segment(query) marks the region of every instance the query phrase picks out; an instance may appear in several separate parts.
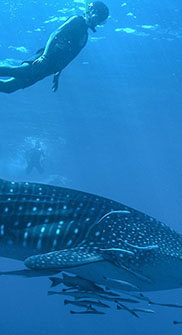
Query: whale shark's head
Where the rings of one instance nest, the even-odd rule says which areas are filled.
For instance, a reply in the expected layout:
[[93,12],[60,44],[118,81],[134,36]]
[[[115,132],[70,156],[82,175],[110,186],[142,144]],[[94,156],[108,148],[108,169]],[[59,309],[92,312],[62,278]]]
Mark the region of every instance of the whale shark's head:
[[[102,272],[106,271],[107,267],[115,266],[115,268],[109,269],[105,275],[106,278],[110,277],[110,283],[120,279],[130,283],[142,291],[157,290],[182,287],[182,236],[166,225],[149,216],[130,208],[123,210],[113,211],[103,216],[93,227],[89,234],[89,245],[99,246],[100,250],[104,259],[109,262],[103,266]],[[120,286],[116,281],[114,286]]]

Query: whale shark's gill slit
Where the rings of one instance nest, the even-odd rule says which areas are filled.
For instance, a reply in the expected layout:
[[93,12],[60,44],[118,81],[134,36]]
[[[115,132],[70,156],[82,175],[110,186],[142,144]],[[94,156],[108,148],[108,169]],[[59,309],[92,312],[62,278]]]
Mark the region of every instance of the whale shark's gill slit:
[[134,253],[128,250],[117,248],[108,248],[106,249],[100,249],[100,251],[105,252],[112,252],[110,253],[114,252],[118,252],[122,254],[122,253],[132,255],[133,257]]
[[107,213],[101,218],[100,219],[98,222],[99,223],[103,220],[108,217],[108,220],[110,215],[112,216],[114,214],[123,214],[124,215],[132,213],[131,212],[127,210],[114,210],[112,211],[111,211]]
[[128,246],[133,248],[136,249],[143,251],[147,251],[157,249],[160,247],[157,245],[142,246],[134,245],[132,244],[127,242],[126,240],[118,239],[118,241],[120,241],[127,245]]

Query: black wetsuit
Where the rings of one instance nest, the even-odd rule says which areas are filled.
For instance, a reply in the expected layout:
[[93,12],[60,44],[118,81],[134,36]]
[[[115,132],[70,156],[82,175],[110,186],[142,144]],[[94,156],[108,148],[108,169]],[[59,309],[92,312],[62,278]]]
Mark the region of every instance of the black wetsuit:
[[[48,76],[54,74],[58,77],[62,70],[79,54],[82,49],[86,44],[88,39],[88,26],[83,16],[74,16],[69,19],[61,26],[57,30],[51,34],[47,43],[45,49],[41,49],[35,60],[24,61],[21,66],[0,66],[0,77],[12,77],[6,80],[0,79],[0,92],[11,93],[19,89],[28,87]],[[39,57],[40,53],[42,55]]]

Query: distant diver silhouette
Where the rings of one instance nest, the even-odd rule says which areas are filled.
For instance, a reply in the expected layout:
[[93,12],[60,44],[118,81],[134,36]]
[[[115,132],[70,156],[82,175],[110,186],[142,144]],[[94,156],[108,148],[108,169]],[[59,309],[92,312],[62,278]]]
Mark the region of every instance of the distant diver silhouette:
[[0,66],[0,77],[11,77],[5,80],[3,79],[0,80],[0,92],[11,93],[30,86],[50,75],[54,74],[52,90],[55,92],[58,88],[58,83],[59,77],[62,71],[80,52],[86,44],[88,39],[88,27],[94,32],[96,32],[95,27],[105,21],[109,15],[109,9],[102,1],[94,1],[88,5],[88,12],[83,16],[73,16],[69,19],[55,31],[51,34],[45,47],[45,48],[38,50],[36,54],[30,59],[25,61],[19,66]]
[[29,174],[31,173],[34,168],[41,174],[42,174],[44,170],[43,171],[42,162],[41,163],[42,159],[43,158],[45,157],[45,154],[41,147],[39,142],[36,142],[35,147],[34,147],[27,152],[26,153],[26,158],[27,162],[26,173]]

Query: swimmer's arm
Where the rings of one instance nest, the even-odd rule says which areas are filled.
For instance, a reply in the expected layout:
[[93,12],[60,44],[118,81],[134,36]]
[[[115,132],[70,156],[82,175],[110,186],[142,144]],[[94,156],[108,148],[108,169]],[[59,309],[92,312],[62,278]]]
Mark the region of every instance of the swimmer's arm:
[[55,73],[53,78],[53,82],[52,91],[55,92],[57,91],[59,82],[59,77],[61,73],[61,71],[60,71],[56,73]]

